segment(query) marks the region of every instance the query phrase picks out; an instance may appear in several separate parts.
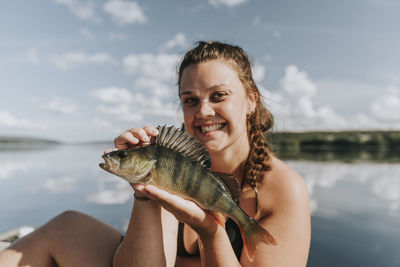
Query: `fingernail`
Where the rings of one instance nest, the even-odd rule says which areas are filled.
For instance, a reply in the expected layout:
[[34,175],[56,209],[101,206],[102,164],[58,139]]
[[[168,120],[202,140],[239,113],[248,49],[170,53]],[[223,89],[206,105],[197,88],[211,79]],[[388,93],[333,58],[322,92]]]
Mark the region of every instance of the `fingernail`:
[[144,185],[140,184],[135,186],[135,190],[142,191],[144,189]]
[[158,136],[158,132],[159,133],[157,129],[153,129],[152,132],[153,134],[157,134]]

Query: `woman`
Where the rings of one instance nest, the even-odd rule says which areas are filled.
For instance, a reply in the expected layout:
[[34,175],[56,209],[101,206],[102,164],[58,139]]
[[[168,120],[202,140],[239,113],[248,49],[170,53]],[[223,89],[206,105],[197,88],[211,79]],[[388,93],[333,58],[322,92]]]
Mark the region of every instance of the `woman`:
[[[239,47],[217,42],[199,42],[196,47],[187,52],[180,66],[178,83],[186,130],[199,140],[209,150],[212,171],[232,174],[242,186],[240,206],[272,234],[277,242],[277,246],[258,245],[253,262],[248,258],[241,244],[240,238],[231,241],[233,235],[239,236],[234,224],[227,220],[225,228],[217,223],[214,216],[225,219],[222,215],[208,213],[192,202],[149,185],[134,185],[135,200],[129,225],[125,236],[120,243],[121,235],[114,229],[88,216],[74,212],[67,212],[57,217],[30,235],[22,239],[0,255],[0,266],[25,265],[32,262],[32,266],[54,266],[58,265],[99,266],[126,266],[306,266],[310,241],[310,218],[307,188],[302,178],[293,170],[271,154],[264,140],[263,132],[271,128],[273,123],[272,116],[262,104],[261,96],[252,78],[250,63],[244,51]],[[157,135],[157,129],[149,127],[129,129],[114,140],[116,149],[125,149],[149,142],[150,138]],[[37,244],[45,244],[40,249]],[[6,265],[6,261],[15,263]]]

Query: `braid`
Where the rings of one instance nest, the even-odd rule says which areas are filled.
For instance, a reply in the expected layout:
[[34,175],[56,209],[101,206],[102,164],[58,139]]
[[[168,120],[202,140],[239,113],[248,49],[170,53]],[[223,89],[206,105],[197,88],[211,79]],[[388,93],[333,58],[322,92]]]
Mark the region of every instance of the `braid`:
[[260,215],[260,210],[258,198],[257,183],[261,181],[262,177],[262,173],[271,169],[270,162],[270,156],[271,152],[264,138],[263,132],[265,132],[272,128],[273,122],[273,116],[264,106],[261,100],[261,95],[253,79],[252,74],[251,65],[249,57],[241,47],[215,41],[199,41],[196,46],[186,53],[178,69],[178,85],[180,89],[183,70],[190,65],[217,59],[222,59],[228,62],[234,62],[233,66],[237,72],[238,76],[242,83],[247,95],[253,95],[256,99],[256,107],[253,113],[247,120],[247,131],[250,148],[249,155],[244,166],[244,177],[243,181],[251,185],[255,192],[256,196],[256,207],[257,211],[256,218],[259,219]]
[[[258,196],[257,184],[263,178],[262,173],[271,169],[270,160],[270,156],[271,152],[263,134],[263,132],[268,130],[271,128],[273,120],[272,115],[261,105],[257,105],[257,106],[254,112],[247,120],[247,126],[248,136],[250,147],[249,155],[245,163],[244,170],[244,182],[248,183],[254,190],[256,195],[256,214],[255,219],[260,219],[260,208]],[[260,123],[263,121],[269,122],[267,125]],[[264,113],[262,117],[260,113]]]

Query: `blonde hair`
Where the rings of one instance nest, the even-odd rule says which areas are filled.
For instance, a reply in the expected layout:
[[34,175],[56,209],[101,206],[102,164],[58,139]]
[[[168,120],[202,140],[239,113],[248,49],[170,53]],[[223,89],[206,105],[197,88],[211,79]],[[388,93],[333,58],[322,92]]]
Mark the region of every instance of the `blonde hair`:
[[181,80],[184,69],[190,65],[218,59],[222,59],[232,63],[245,89],[247,95],[253,95],[256,100],[256,106],[254,111],[247,119],[247,133],[250,146],[250,151],[244,166],[244,177],[243,181],[249,184],[254,190],[256,194],[256,218],[259,219],[260,215],[260,210],[258,198],[257,184],[261,181],[263,172],[271,169],[270,162],[270,156],[271,152],[265,138],[263,133],[271,129],[273,125],[273,116],[265,107],[262,101],[262,97],[253,79],[250,60],[247,54],[241,47],[215,41],[198,41],[194,47],[186,53],[180,65],[178,72],[178,86],[181,87]]

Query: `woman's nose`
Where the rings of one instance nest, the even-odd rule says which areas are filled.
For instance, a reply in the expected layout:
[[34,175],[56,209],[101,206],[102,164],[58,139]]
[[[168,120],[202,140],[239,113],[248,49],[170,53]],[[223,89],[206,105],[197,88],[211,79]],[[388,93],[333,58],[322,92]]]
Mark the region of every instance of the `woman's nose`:
[[196,114],[198,118],[203,118],[210,117],[215,115],[215,112],[213,108],[208,101],[202,101],[200,105],[198,110]]

